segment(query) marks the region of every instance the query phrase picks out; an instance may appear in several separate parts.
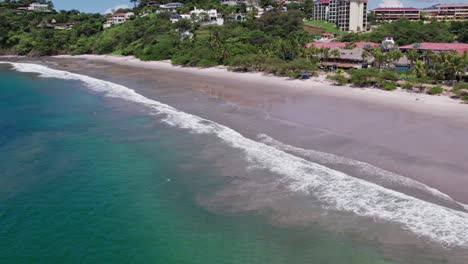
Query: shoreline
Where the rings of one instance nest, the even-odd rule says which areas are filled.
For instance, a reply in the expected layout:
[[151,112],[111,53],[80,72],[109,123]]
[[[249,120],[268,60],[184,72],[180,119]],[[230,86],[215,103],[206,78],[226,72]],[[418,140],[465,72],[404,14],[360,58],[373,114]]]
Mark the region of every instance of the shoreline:
[[[306,150],[319,151],[367,163],[374,166],[423,183],[448,195],[461,203],[468,204],[468,194],[463,186],[468,186],[468,165],[465,160],[468,143],[466,139],[468,107],[449,98],[395,91],[391,92],[375,89],[359,89],[332,85],[320,79],[298,80],[268,76],[261,73],[245,73],[229,72],[224,68],[186,68],[172,65],[168,62],[144,62],[127,57],[105,56],[66,56],[21,60],[17,61],[44,64],[52,68],[73,72],[124,85],[147,97],[160,101],[181,110],[219,123],[231,128],[252,139],[256,139],[259,134],[265,134],[285,144]],[[427,99],[415,101],[414,97]]]
[[468,114],[468,105],[444,95],[433,95],[418,93],[412,93],[400,89],[393,91],[387,91],[371,87],[361,88],[348,85],[340,86],[333,85],[332,82],[326,79],[326,75],[322,75],[305,80],[293,79],[271,75],[260,72],[237,72],[229,71],[226,66],[220,66],[208,68],[187,67],[174,65],[169,61],[142,61],[132,56],[102,55],[58,55],[51,58],[66,59],[82,59],[92,61],[99,61],[138,68],[170,71],[191,74],[213,78],[220,78],[245,82],[252,84],[270,85],[275,87],[282,86],[284,90],[280,92],[287,92],[286,88],[298,92],[305,92],[316,93],[322,95],[340,97],[375,104],[382,104],[390,107],[403,108],[407,110],[439,116],[446,117],[456,117],[464,119]]

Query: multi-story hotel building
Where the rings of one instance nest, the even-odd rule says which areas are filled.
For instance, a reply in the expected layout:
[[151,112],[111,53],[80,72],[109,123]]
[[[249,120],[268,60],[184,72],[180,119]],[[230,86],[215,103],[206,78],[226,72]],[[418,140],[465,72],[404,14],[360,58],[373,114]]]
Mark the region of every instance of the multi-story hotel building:
[[410,20],[420,20],[420,10],[416,8],[408,7],[380,7],[372,10],[370,11],[374,14],[376,21],[388,22],[400,19],[401,18],[406,18]]
[[330,0],[316,0],[314,4],[313,17],[314,20],[328,20]]
[[350,32],[359,32],[366,31],[367,27],[367,0],[317,0],[314,5],[314,20],[325,20],[330,22],[336,24],[339,29],[343,31]]
[[459,21],[468,20],[468,3],[462,3],[458,4],[441,4],[435,5],[429,8],[420,10],[427,16],[428,19],[434,19],[440,21]]

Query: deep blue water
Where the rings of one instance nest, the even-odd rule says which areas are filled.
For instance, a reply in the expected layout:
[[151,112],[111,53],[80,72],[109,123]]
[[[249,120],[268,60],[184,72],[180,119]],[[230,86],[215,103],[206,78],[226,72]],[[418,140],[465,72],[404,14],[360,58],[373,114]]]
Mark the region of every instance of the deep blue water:
[[[0,64],[0,263],[309,263],[373,263],[388,263],[375,249],[355,245],[350,241],[311,226],[298,228],[281,228],[270,225],[260,214],[222,214],[211,212],[198,204],[197,200],[201,195],[215,191],[226,182],[208,160],[200,154],[207,139],[200,140],[197,136],[167,126],[135,107],[90,93],[80,82],[39,78],[34,75],[15,72]],[[226,147],[225,154],[236,155]]]

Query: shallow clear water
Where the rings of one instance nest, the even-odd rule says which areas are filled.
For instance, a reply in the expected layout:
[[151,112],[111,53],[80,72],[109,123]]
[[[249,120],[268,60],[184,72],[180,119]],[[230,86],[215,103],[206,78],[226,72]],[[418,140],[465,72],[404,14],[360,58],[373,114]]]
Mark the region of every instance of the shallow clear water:
[[237,214],[211,212],[198,205],[198,201],[204,194],[216,191],[229,180],[222,178],[206,153],[215,144],[224,156],[238,156],[237,152],[228,148],[220,150],[221,143],[208,136],[202,137],[169,127],[130,104],[100,97],[87,91],[80,82],[38,78],[34,75],[14,72],[0,65],[0,182],[0,263],[251,263],[387,263],[375,248],[354,244],[351,240],[313,226],[281,228],[271,225],[257,212]]

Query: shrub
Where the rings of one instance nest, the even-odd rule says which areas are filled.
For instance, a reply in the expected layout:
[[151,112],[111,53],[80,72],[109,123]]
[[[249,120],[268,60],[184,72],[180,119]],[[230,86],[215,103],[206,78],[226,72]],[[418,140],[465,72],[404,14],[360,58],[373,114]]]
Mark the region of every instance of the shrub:
[[455,83],[453,90],[455,92],[456,92],[463,89],[468,89],[468,83],[464,82],[460,82],[456,84]]
[[380,74],[380,78],[386,80],[393,81],[397,81],[399,78],[398,73],[394,70],[384,69],[386,70],[382,70]]
[[382,84],[382,89],[383,89],[387,91],[392,91],[396,89],[397,87],[395,83],[394,82],[384,81]]
[[327,79],[333,81],[334,83],[334,85],[340,86],[344,85],[348,83],[348,79],[344,76],[341,74],[336,74],[334,75],[329,75],[328,74]]
[[366,69],[362,69],[352,70],[351,75],[350,82],[355,85],[360,87],[371,86],[376,85],[379,81],[379,77],[380,73],[378,69],[373,68],[370,68]]
[[413,88],[413,84],[409,82],[407,82],[401,85],[402,90],[403,89],[408,90],[412,90]]
[[433,95],[438,95],[443,93],[444,91],[444,89],[440,86],[434,86],[430,88],[427,92],[428,94]]

